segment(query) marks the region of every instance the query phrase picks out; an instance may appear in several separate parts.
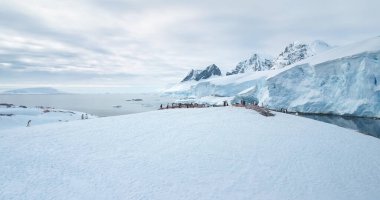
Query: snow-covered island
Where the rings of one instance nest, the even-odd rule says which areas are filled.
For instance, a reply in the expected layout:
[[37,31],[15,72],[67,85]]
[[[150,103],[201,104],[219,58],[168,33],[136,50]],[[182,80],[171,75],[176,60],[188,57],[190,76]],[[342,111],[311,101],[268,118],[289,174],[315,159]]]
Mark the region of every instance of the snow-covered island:
[[35,87],[31,88],[25,88],[10,90],[4,92],[1,94],[64,94],[65,92],[58,90],[54,88],[48,87]]
[[190,199],[312,199],[377,200],[380,195],[380,155],[380,140],[354,131],[305,118],[278,113],[273,117],[265,117],[251,110],[234,107],[215,108],[173,109],[119,116],[11,129],[0,132],[0,199]]
[[72,111],[41,106],[35,107],[19,106],[11,104],[4,103],[0,103],[0,130],[27,126],[30,119],[29,126],[33,126],[50,123],[62,122],[66,122],[76,120],[81,120],[82,118],[89,119],[96,118],[96,116],[88,114],[82,112]]
[[[164,94],[176,96],[183,102],[222,104],[226,100],[232,103],[243,100],[249,103],[255,102],[274,110],[286,109],[290,112],[345,115],[364,117],[371,117],[380,118],[380,36],[344,46],[333,48],[320,40],[309,44],[296,42],[289,45],[276,57],[271,59],[254,54],[250,59],[240,62],[232,72],[227,72],[226,76],[211,76],[206,79],[190,79],[165,90]],[[203,73],[198,70],[198,74]]]

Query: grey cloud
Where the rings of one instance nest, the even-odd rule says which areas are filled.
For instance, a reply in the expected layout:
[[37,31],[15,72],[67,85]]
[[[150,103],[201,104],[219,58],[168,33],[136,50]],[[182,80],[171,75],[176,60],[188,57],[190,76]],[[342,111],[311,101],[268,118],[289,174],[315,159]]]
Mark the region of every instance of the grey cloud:
[[[274,55],[281,51],[286,44],[295,40],[307,40],[320,39],[338,45],[379,35],[380,29],[377,25],[380,14],[377,10],[380,6],[380,0],[321,0],[317,1],[287,0],[274,0],[258,1],[246,0],[232,1],[198,0],[191,1],[179,0],[154,1],[148,0],[94,0],[70,1],[73,7],[62,7],[69,18],[74,13],[83,29],[77,31],[67,22],[64,27],[51,22],[49,14],[55,11],[52,7],[47,6],[51,12],[37,14],[34,8],[55,2],[35,1],[33,6],[28,7],[29,2],[16,0],[1,4],[0,9],[0,37],[8,33],[38,44],[44,48],[39,49],[29,48],[28,42],[19,42],[16,47],[2,46],[0,40],[0,63],[11,63],[10,67],[2,70],[0,76],[9,75],[6,79],[1,79],[2,82],[12,82],[43,79],[43,77],[56,77],[56,81],[67,82],[93,78],[99,80],[103,78],[119,83],[164,85],[183,76],[191,68],[198,68],[214,62],[225,70],[232,68],[237,63],[256,51]],[[81,21],[81,17],[95,19],[94,22]],[[50,72],[56,70],[69,70],[56,74]],[[62,46],[50,45],[49,40]],[[85,9],[75,9],[76,5]],[[64,15],[61,22],[66,22]],[[147,16],[149,22],[145,22]]]
[[122,13],[132,10],[134,11],[143,9],[142,7],[137,5],[136,3],[130,2],[123,0],[89,0],[88,3],[97,7],[101,9],[107,10],[111,12]]
[[36,17],[31,13],[25,13],[20,9],[14,8],[10,6],[0,6],[0,27],[5,30],[9,29],[17,31],[22,33],[26,35],[36,36],[40,38],[47,38],[65,43],[69,45],[78,47],[83,48],[90,51],[102,54],[109,54],[110,52],[105,49],[100,47],[93,43],[87,40],[85,35],[82,35],[73,33],[69,33],[55,29],[53,25],[46,24],[40,19]]
[[38,83],[53,84],[64,84],[68,82],[75,83],[101,84],[101,82],[95,82],[98,80],[112,79],[116,80],[135,79],[141,77],[134,74],[123,73],[113,74],[107,74],[91,73],[87,72],[83,73],[67,72],[59,72],[37,71],[24,71],[6,70],[0,69],[0,73],[2,76],[2,81],[5,81],[9,83],[20,83],[19,80],[23,80],[24,83],[29,83],[34,84]]

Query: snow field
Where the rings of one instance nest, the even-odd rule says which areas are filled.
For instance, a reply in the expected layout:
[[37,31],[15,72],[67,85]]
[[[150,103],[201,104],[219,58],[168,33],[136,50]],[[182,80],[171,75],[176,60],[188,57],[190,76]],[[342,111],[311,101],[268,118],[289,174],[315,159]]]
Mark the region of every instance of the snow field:
[[273,117],[264,117],[253,111],[241,108],[223,107],[221,108],[187,109],[174,109],[64,123],[49,124],[26,128],[16,128],[3,131],[0,135],[0,199],[198,199],[361,199],[374,200],[380,198],[380,175],[378,171],[380,164],[380,140],[332,125],[300,117],[278,113]]

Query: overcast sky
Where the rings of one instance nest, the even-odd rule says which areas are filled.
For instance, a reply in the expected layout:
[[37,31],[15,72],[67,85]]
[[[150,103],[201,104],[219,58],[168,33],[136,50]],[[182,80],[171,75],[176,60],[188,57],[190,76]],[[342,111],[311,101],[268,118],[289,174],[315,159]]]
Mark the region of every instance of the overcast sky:
[[191,68],[202,68],[215,62],[224,72],[231,69],[239,62],[256,52],[273,55],[280,53],[287,44],[293,41],[308,41],[319,39],[333,45],[342,45],[380,35],[380,11],[380,0],[320,0],[316,1],[296,0],[248,0],[219,1],[195,0],[190,1],[180,0],[155,1],[151,0],[0,0],[0,87],[46,86],[61,87],[113,87],[128,92],[139,92],[154,91],[181,80]]

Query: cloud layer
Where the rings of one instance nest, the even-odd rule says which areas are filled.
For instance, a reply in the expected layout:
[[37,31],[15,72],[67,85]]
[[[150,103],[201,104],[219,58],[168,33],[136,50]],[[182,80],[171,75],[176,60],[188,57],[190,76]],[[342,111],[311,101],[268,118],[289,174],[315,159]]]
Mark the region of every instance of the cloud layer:
[[0,0],[0,83],[10,85],[56,85],[109,86],[137,88],[143,87],[150,91],[178,81],[192,68],[198,68],[214,63],[226,70],[234,67],[234,65],[254,52],[260,52],[268,54],[276,54],[288,43],[295,40],[307,40],[321,39],[335,45],[343,44],[379,35],[380,31],[378,24],[380,3],[376,0],[349,1],[337,0],[301,1],[303,0],[230,1],[196,0],[192,1],[176,0],[159,1],[137,0],[73,0],[57,1],[35,0],[30,1],[16,0],[12,1]]

